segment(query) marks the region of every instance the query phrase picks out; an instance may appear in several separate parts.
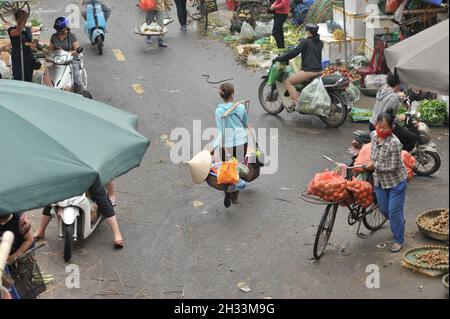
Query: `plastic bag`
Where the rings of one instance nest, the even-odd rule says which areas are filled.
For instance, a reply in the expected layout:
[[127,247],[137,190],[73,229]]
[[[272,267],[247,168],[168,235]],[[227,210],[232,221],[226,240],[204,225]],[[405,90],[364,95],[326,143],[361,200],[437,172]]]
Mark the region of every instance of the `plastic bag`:
[[344,177],[336,172],[325,171],[327,172],[317,173],[309,184],[307,189],[308,193],[321,198],[326,201],[331,202],[335,202],[343,200],[347,197],[346,181]]
[[375,89],[377,90],[383,86],[387,81],[387,75],[383,74],[370,74],[366,76],[364,82],[366,88],[369,89]]
[[256,34],[251,25],[246,22],[243,22],[240,33],[239,40],[242,43],[248,43],[252,42],[257,38]]
[[357,55],[351,58],[350,57],[349,63],[348,65],[349,69],[357,69],[361,67],[364,67],[369,66],[370,62],[365,55]]
[[274,26],[274,20],[271,20],[270,22],[266,24],[258,21],[256,21],[256,26],[254,32],[255,30],[256,38],[258,38],[259,39],[264,37],[269,36],[272,34],[273,24]]
[[351,102],[355,102],[359,101],[360,97],[360,90],[352,83],[350,83],[349,86],[346,91],[349,95],[349,98]]
[[139,2],[139,6],[142,10],[147,11],[151,11],[156,9],[157,5],[157,1],[155,0],[140,0]]
[[327,117],[331,111],[331,99],[321,79],[315,79],[314,81],[304,88],[301,92],[299,102],[297,106],[297,112],[316,115]]
[[273,64],[269,72],[268,76],[268,80],[267,85],[270,86],[274,85],[284,68],[284,65],[279,62],[277,62]]
[[403,2],[407,0],[388,0],[386,1],[386,5],[385,12],[388,13],[394,13]]
[[[363,145],[361,149],[358,154],[357,158],[355,160],[355,166],[367,164],[371,159],[371,143],[370,143]],[[356,168],[352,171],[356,172],[360,172],[364,170],[361,168]]]
[[365,208],[369,207],[374,201],[374,191],[373,187],[369,182],[361,180],[354,179],[351,181],[347,181],[347,190],[352,193],[353,197],[359,205]]
[[1,78],[5,79],[9,79],[11,76],[11,72],[9,68],[8,68],[4,62],[5,61],[0,60],[0,74]]
[[234,184],[238,183],[239,179],[238,171],[237,168],[238,164],[236,160],[231,160],[226,162],[222,162],[219,169],[217,179],[217,183],[220,184]]

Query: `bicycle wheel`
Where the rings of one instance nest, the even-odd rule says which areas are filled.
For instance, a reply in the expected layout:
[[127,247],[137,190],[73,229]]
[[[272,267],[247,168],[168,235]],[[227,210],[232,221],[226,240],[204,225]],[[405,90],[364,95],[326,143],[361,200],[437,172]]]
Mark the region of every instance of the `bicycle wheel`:
[[205,15],[205,10],[204,1],[198,0],[191,0],[193,1],[188,1],[186,7],[188,16],[192,19],[197,21],[202,19]]
[[379,229],[386,223],[387,219],[381,212],[379,208],[377,203],[375,201],[375,203],[366,209],[363,218],[363,223],[366,228],[372,231],[375,231]]
[[316,234],[313,251],[314,257],[317,260],[319,260],[323,254],[328,243],[334,225],[335,219],[339,205],[340,204],[329,204],[326,208],[323,214]]

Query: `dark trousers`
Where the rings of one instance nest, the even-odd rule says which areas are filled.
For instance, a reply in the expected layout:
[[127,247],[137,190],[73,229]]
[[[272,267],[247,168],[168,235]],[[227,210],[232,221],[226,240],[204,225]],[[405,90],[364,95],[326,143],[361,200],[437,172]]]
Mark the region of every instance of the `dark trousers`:
[[285,48],[284,37],[283,29],[283,25],[287,18],[287,14],[279,14],[275,13],[274,16],[274,24],[272,32],[277,44],[277,48],[281,49]]
[[[409,152],[413,150],[415,146],[420,140],[420,135],[416,128],[414,132],[405,127],[403,127],[399,125],[395,125],[393,132],[397,137],[403,145],[403,150]],[[369,121],[369,128],[370,132],[375,130],[375,126],[371,123]]]
[[[98,183],[96,183],[89,188],[90,197],[97,205],[101,213],[104,218],[109,218],[115,215],[114,209],[106,193],[105,188],[98,185]],[[43,215],[50,216],[51,206],[46,206],[43,211]],[[86,214],[90,214],[90,212],[85,212]]]
[[21,59],[19,58],[17,59],[13,59],[12,62],[13,79],[16,80],[21,81],[23,80],[28,82],[32,82],[33,78],[33,62],[31,58],[27,60],[25,57],[24,66],[24,71],[25,79],[22,79],[22,74]]
[[186,6],[187,0],[175,0],[175,2],[177,9],[177,14],[178,20],[181,26],[186,26],[187,24],[187,11]]

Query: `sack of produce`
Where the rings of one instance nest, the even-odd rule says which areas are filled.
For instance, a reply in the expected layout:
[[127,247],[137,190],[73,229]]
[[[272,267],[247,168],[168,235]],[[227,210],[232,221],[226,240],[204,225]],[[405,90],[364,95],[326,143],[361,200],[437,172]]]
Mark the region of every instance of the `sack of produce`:
[[360,97],[360,90],[352,83],[350,83],[349,86],[346,91],[348,93],[350,101],[352,102],[356,102],[359,101]]
[[373,89],[377,90],[383,86],[385,84],[386,84],[387,79],[387,75],[383,74],[370,74],[366,76],[364,80],[365,87],[368,89]]
[[278,62],[277,62],[273,64],[269,72],[268,76],[268,80],[267,85],[270,86],[274,85],[276,81],[280,75],[284,68],[284,66],[282,63]]
[[[357,158],[355,160],[355,164],[353,165],[357,166],[367,164],[371,159],[371,144],[369,143],[364,145],[363,145],[361,149],[358,154]],[[352,171],[356,172],[360,172],[364,170],[361,168],[356,168]]]
[[239,41],[242,43],[250,43],[254,41],[257,37],[257,36],[254,30],[251,25],[246,22],[243,22],[239,38]]
[[157,5],[157,1],[155,0],[140,0],[139,3],[139,7],[144,11],[150,11],[156,9]]
[[311,114],[326,117],[330,114],[331,110],[331,99],[321,79],[316,79],[312,82],[301,91],[300,98],[297,107],[297,111],[301,113]]
[[358,204],[365,208],[369,207],[374,201],[374,191],[373,187],[369,182],[361,180],[355,179],[351,180],[353,181],[347,181],[347,190],[352,193],[355,199]]
[[269,36],[272,34],[273,24],[274,26],[274,20],[272,20],[268,23],[267,24],[262,22],[256,21],[256,25],[255,30],[256,38],[259,39],[264,37]]
[[402,160],[406,168],[408,176],[408,182],[409,182],[413,179],[414,173],[414,169],[417,163],[416,159],[408,152],[404,150],[402,150],[401,157],[402,155]]
[[326,172],[318,173],[316,174],[309,184],[307,190],[311,195],[317,196],[326,201],[331,202],[337,202],[343,200],[347,197],[346,181],[344,177],[336,172],[324,171]]
[[361,108],[353,107],[350,112],[350,116],[353,121],[356,122],[368,122],[371,118],[373,113],[372,110]]

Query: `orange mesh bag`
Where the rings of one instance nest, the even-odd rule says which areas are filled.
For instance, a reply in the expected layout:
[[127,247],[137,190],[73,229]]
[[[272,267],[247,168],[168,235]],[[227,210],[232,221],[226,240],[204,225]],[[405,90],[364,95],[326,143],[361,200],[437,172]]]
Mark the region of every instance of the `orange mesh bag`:
[[408,152],[404,150],[402,150],[401,157],[402,155],[402,160],[406,168],[408,176],[408,182],[410,182],[412,180],[414,175],[414,171],[413,170],[417,163],[415,158]]
[[325,171],[327,172],[317,173],[311,181],[308,186],[308,192],[313,195],[321,198],[326,201],[331,202],[337,202],[343,200],[347,197],[346,182],[344,177],[335,172]]
[[369,207],[374,201],[375,200],[374,195],[374,191],[373,187],[369,182],[355,179],[351,180],[353,181],[347,181],[347,190],[352,193],[355,199],[358,204],[365,208]]

